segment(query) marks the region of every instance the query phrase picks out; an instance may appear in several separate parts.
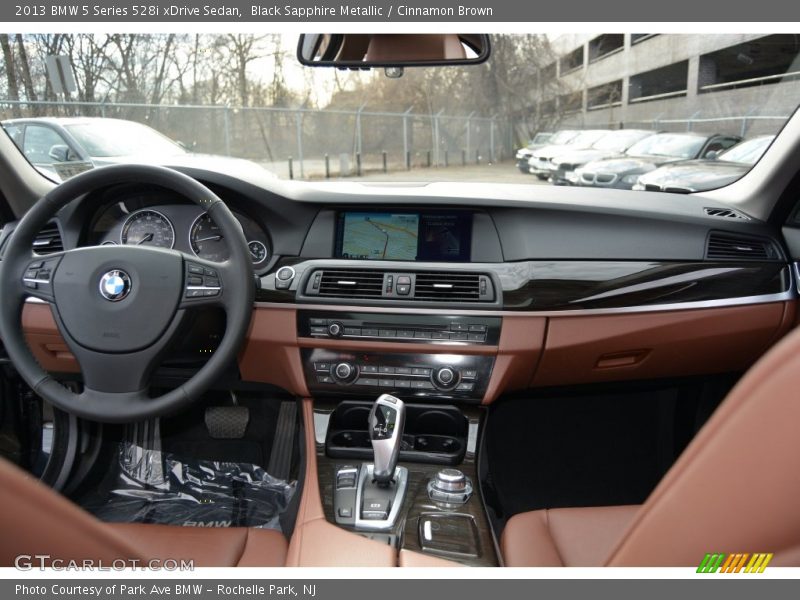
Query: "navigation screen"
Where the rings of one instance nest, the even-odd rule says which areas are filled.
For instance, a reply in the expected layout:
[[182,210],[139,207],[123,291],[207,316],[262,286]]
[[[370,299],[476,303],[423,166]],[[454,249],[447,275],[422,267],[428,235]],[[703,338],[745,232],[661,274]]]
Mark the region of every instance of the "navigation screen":
[[336,257],[348,259],[415,261],[468,261],[470,257],[471,213],[383,212],[341,212],[339,216],[337,238]]

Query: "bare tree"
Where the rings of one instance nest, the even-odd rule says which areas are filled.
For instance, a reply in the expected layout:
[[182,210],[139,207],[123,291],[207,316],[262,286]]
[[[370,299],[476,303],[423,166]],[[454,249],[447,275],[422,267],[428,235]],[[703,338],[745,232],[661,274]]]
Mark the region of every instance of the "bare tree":
[[[3,54],[6,67],[6,74],[9,99],[13,101],[19,101],[19,91],[17,81],[14,57],[8,34],[0,34],[0,44]],[[19,117],[21,113],[19,105],[15,104],[12,109],[12,112],[15,117]]]

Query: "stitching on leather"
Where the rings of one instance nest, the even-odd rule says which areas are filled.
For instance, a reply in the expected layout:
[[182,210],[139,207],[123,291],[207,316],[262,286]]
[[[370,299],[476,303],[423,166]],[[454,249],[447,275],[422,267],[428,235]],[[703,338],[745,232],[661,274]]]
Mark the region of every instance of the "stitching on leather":
[[567,566],[567,565],[558,546],[557,542],[550,525],[550,510],[545,508],[545,525],[554,549],[559,560],[563,566]]
[[249,541],[250,533],[251,529],[249,528],[244,528],[245,530],[244,542],[241,548],[238,558],[233,564],[238,567],[244,555]]

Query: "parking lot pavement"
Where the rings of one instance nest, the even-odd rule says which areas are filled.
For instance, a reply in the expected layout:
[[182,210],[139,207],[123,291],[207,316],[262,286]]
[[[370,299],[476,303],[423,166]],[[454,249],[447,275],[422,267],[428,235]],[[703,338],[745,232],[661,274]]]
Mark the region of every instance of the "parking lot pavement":
[[[377,165],[360,177],[354,175],[346,177],[331,176],[330,180],[408,182],[421,182],[452,181],[464,182],[475,181],[528,184],[547,184],[534,176],[521,173],[517,168],[513,160],[499,163],[489,163],[443,167],[416,167],[411,170],[394,169],[384,174]],[[317,164],[308,160],[304,166],[304,173],[312,176],[304,178],[317,181],[324,180],[324,163]],[[285,163],[261,163],[283,180],[288,178],[288,169]],[[299,179],[299,167],[295,165],[294,176]]]
[[500,163],[430,168],[418,168],[408,171],[398,171],[385,173],[371,173],[361,177],[351,179],[369,181],[422,181],[426,182],[445,181],[456,181],[460,182],[477,181],[487,181],[503,183],[542,184],[548,184],[534,176],[521,173],[516,167],[514,161]]

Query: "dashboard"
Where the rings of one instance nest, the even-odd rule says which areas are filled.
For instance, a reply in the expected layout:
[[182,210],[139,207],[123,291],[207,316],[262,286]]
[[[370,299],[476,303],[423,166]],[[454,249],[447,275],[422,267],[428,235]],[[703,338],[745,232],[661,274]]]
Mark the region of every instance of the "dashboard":
[[[769,224],[746,217],[720,217],[724,206],[685,195],[475,184],[388,185],[251,180],[231,174],[187,170],[225,201],[242,225],[258,280],[251,328],[238,361],[238,377],[245,382],[270,384],[300,396],[344,398],[371,397],[388,391],[408,400],[490,402],[506,393],[532,388],[593,382],[675,377],[743,370],[793,324],[797,295],[796,278],[779,233]],[[65,248],[102,244],[162,246],[217,261],[227,258],[225,241],[202,209],[173,194],[144,184],[102,190],[63,209],[54,226]],[[183,351],[182,364],[195,365],[214,350],[224,319],[202,316]],[[75,368],[53,329],[38,323],[30,341],[39,360],[58,372]]]

